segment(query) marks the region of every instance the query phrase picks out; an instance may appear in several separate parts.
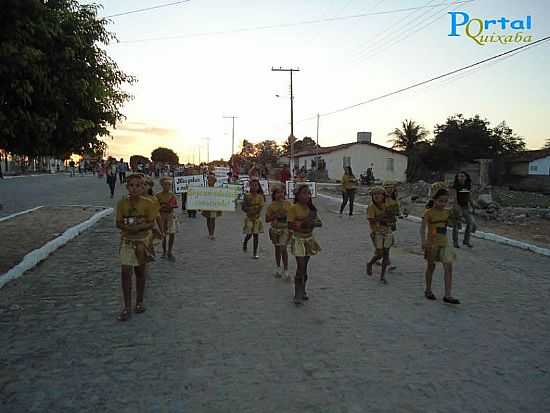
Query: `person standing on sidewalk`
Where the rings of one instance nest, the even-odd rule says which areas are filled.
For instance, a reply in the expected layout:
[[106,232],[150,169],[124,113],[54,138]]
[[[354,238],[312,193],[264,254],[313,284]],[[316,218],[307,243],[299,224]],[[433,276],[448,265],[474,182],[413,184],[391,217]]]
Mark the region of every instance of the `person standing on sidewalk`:
[[437,300],[432,291],[432,281],[433,275],[437,262],[441,262],[444,268],[444,275],[445,293],[443,301],[450,304],[458,304],[461,302],[452,296],[452,279],[453,263],[456,258],[454,250],[448,246],[447,227],[452,220],[450,215],[450,211],[447,207],[449,196],[449,191],[443,187],[432,191],[433,195],[433,203],[430,208],[426,210],[422,222],[420,231],[421,243],[427,263],[425,278],[426,286],[424,296],[430,300]]
[[304,300],[309,300],[306,290],[306,286],[308,278],[307,274],[310,257],[318,254],[321,250],[320,246],[313,236],[313,232],[314,228],[323,226],[318,216],[317,210],[312,201],[311,194],[308,185],[300,185],[295,192],[295,202],[289,209],[287,218],[289,230],[292,230],[291,243],[291,252],[294,256],[296,260],[297,266],[295,278],[295,287],[294,302],[297,306],[302,305]]
[[342,183],[342,194],[343,200],[340,209],[340,218],[349,200],[349,217],[353,216],[354,202],[356,191],[358,187],[358,182],[356,178],[353,174],[351,166],[344,167],[344,174],[341,181]]
[[250,238],[253,238],[253,258],[258,260],[259,234],[264,232],[263,229],[263,224],[260,217],[261,211],[265,203],[265,197],[261,186],[259,180],[255,179],[250,181],[250,192],[245,195],[242,206],[242,209],[246,214],[243,227],[243,232],[245,236],[243,243],[243,251],[246,252]]
[[130,316],[131,308],[132,270],[136,275],[136,300],[135,313],[142,313],[146,310],[143,304],[145,284],[146,264],[151,260],[152,254],[149,243],[156,213],[153,203],[140,195],[144,191],[143,187],[144,183],[143,178],[137,175],[131,175],[127,181],[128,196],[118,202],[116,210],[116,225],[121,231],[120,257],[121,269],[121,284],[124,301],[124,306],[118,318],[121,321],[126,321]]
[[[266,222],[271,223],[271,227],[269,233],[270,238],[274,246],[275,250],[276,269],[274,273],[275,277],[279,278],[283,277],[287,281],[291,280],[288,274],[288,252],[287,248],[290,238],[287,218],[289,209],[291,205],[285,198],[285,192],[282,187],[276,186],[272,192],[272,202],[269,206],[266,212]],[[283,271],[281,271],[281,259],[283,264]]]
[[465,222],[466,226],[464,233],[463,245],[473,248],[473,246],[470,241],[471,234],[474,226],[474,221],[470,207],[471,201],[471,179],[468,173],[461,171],[455,177],[453,185],[454,195],[454,213],[461,219],[457,219],[452,228],[453,244],[455,248],[459,248],[459,237],[460,221],[463,220]]

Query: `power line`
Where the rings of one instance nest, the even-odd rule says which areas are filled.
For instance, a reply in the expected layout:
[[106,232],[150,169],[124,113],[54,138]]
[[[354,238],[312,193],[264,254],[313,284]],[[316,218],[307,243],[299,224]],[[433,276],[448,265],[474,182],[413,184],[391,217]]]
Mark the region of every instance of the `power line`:
[[375,12],[364,13],[352,15],[314,19],[291,23],[286,23],[252,27],[221,31],[205,32],[193,33],[180,35],[168,36],[121,41],[118,43],[133,43],[168,40],[175,40],[196,37],[211,36],[265,30],[280,28],[292,27],[301,25],[322,23],[361,18],[370,16],[383,15],[406,12],[408,11],[429,8],[433,8],[440,7],[444,5],[455,5],[471,3],[476,0],[461,0],[450,3],[443,2],[432,5],[404,8]]
[[177,5],[191,1],[192,0],[182,0],[180,1],[173,2],[171,3],[163,4],[146,8],[139,9],[128,11],[106,16],[103,18],[110,18],[122,16],[130,14],[138,13],[153,10]]
[[[320,114],[322,117],[327,116],[348,110],[392,96],[418,87],[432,82],[464,71],[494,60],[511,54],[515,54],[519,51],[539,45],[546,41],[550,40],[550,36],[548,36],[533,42],[510,50],[488,58],[482,60],[429,79],[424,81],[419,82],[404,88],[373,98],[329,112]],[[299,122],[314,119],[318,116],[316,115],[300,120]]]

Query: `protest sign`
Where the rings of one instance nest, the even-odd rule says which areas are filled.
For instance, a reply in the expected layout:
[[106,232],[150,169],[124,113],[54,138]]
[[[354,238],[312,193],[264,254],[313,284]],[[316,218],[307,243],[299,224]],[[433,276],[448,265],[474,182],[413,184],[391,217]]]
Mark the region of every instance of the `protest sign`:
[[214,187],[201,187],[189,186],[187,194],[187,209],[192,210],[221,211],[235,211],[235,194],[234,190],[228,188]]
[[286,183],[286,187],[287,199],[294,199],[294,194],[295,188],[296,188],[302,185],[308,185],[309,188],[313,199],[317,196],[316,191],[316,183],[314,182],[303,182],[287,181]]
[[174,193],[178,194],[187,192],[190,185],[197,186],[205,186],[205,180],[203,175],[190,175],[184,176],[174,177]]

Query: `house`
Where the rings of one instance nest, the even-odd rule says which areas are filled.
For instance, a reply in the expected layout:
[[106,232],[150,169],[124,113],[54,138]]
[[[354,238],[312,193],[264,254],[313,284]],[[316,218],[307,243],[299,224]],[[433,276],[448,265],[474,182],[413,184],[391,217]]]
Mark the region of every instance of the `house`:
[[550,176],[550,149],[543,149],[541,150],[535,150],[525,151],[518,154],[509,159],[508,162],[509,173],[513,175],[527,176],[528,175],[535,175]]
[[316,168],[316,164],[324,165],[328,174],[328,178],[332,180],[340,180],[343,175],[345,166],[351,166],[354,173],[357,177],[371,167],[376,178],[382,180],[392,180],[406,182],[407,156],[401,152],[371,142],[371,132],[358,132],[357,141],[349,143],[299,152],[294,154],[294,166],[300,168],[304,167],[308,171]]

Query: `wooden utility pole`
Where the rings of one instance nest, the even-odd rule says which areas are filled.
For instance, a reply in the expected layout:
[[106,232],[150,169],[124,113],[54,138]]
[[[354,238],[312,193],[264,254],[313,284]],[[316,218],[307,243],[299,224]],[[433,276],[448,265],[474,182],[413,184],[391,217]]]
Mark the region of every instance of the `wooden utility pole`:
[[293,130],[293,121],[294,117],[293,114],[293,102],[294,98],[293,93],[293,72],[297,72],[301,70],[297,68],[281,68],[283,67],[275,68],[272,67],[272,71],[290,72],[290,100],[291,120],[290,124],[291,126],[291,130],[289,140],[290,138],[290,149],[291,177],[294,178],[294,142],[295,140]]
[[234,141],[235,123],[235,119],[238,119],[238,116],[233,115],[231,116],[223,116],[224,119],[232,119],[232,140],[231,157],[234,153]]

